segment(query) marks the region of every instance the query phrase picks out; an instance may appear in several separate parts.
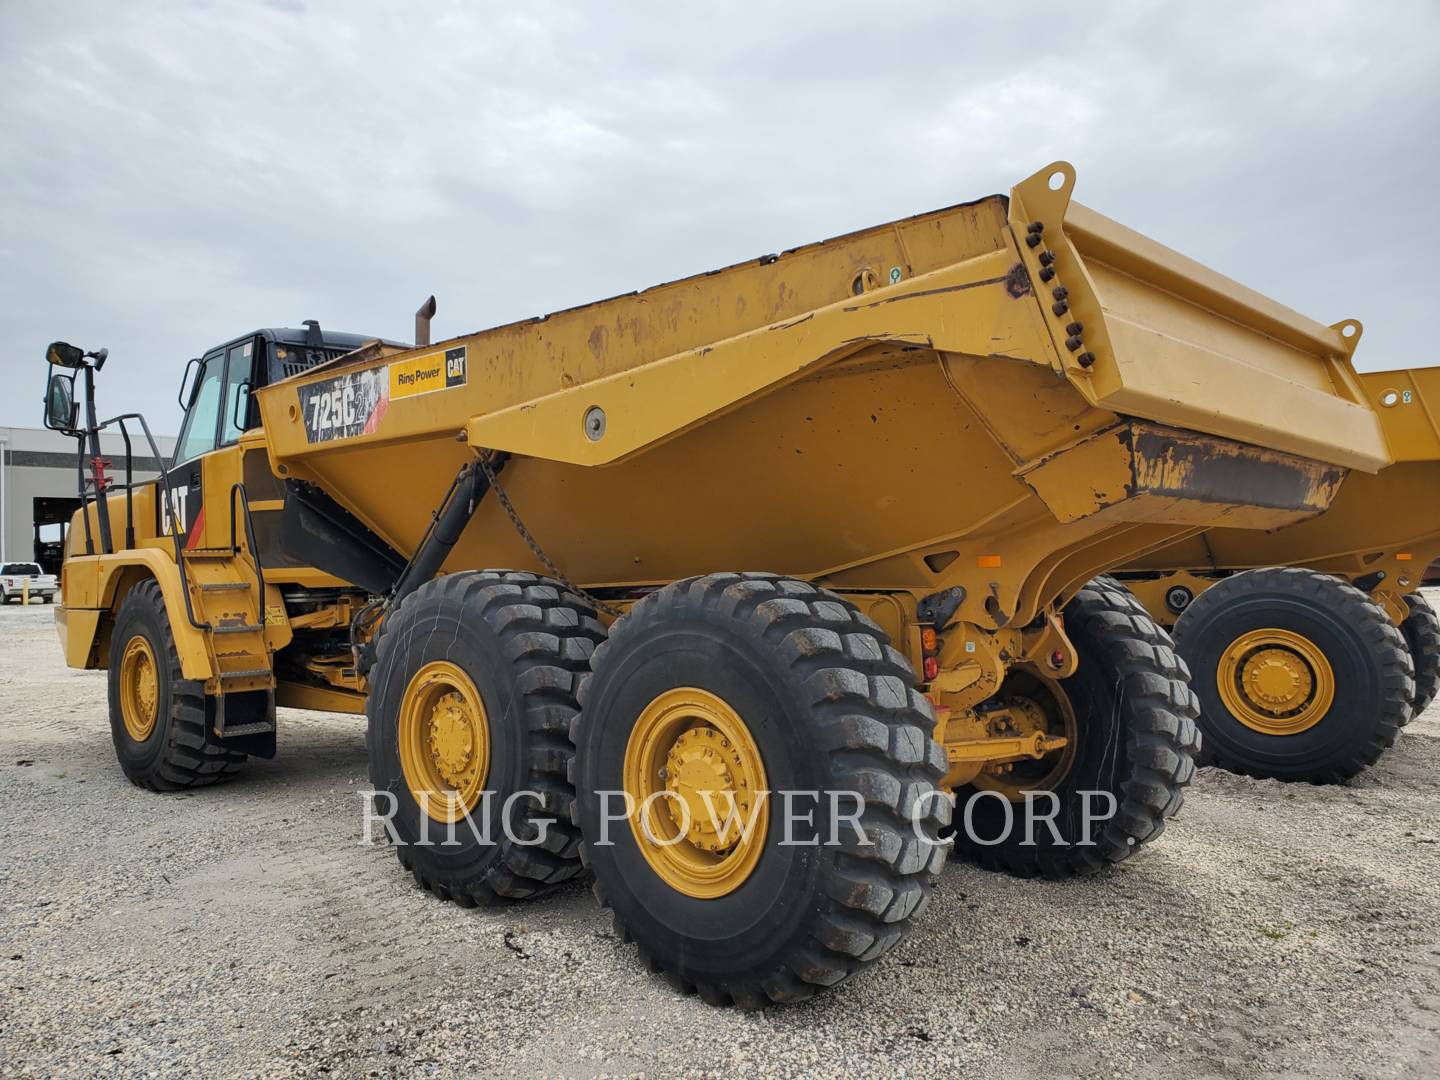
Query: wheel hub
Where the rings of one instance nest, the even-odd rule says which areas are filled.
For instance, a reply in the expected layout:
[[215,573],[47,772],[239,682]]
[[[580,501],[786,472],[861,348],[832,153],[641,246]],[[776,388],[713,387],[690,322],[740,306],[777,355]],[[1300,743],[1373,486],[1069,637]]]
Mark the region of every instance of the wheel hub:
[[153,650],[146,638],[137,635],[128,642],[122,656],[120,675],[121,714],[127,733],[137,742],[145,742],[155,730],[159,712],[159,673]]
[[1266,735],[1292,736],[1310,729],[1326,716],[1334,700],[1336,681],[1328,659],[1320,647],[1299,632],[1281,628],[1260,628],[1241,633],[1222,654],[1216,671],[1217,685],[1223,704],[1234,719],[1249,729]]
[[995,791],[1013,802],[1023,802],[1028,792],[1053,790],[1065,781],[1074,762],[1078,740],[1078,721],[1063,681],[1031,668],[1016,668],[1009,674],[996,701],[995,715],[983,733],[990,737],[1039,735],[1054,740],[1054,748],[1039,759],[1015,761],[986,765],[969,782],[982,789]]
[[737,778],[736,772],[742,767],[742,758],[728,739],[711,726],[703,725],[684,732],[673,743],[667,755],[665,772],[666,788],[672,796],[667,802],[667,808],[676,829],[688,829],[688,842],[706,851],[717,853],[732,848],[739,839],[739,822],[733,821],[732,810],[737,811],[742,819],[748,815],[752,798],[745,779]]
[[661,692],[639,713],[627,742],[623,766],[623,785],[633,807],[629,824],[637,846],[650,867],[668,886],[685,895],[706,900],[725,895],[742,886],[758,864],[768,831],[768,796],[765,770],[758,746],[741,716],[719,696],[700,688],[682,687]]
[[463,698],[457,693],[450,693],[441,698],[434,708],[430,720],[430,743],[432,756],[443,778],[458,787],[471,767],[475,738],[471,718],[467,716]]
[[1245,663],[1241,678],[1252,697],[1260,707],[1277,714],[1287,712],[1303,704],[1313,692],[1314,678],[1302,659],[1294,653],[1278,648],[1266,648],[1257,652]]
[[420,667],[404,690],[399,712],[397,740],[402,772],[413,799],[435,820],[446,824],[461,820],[478,802],[489,773],[489,731],[486,710],[475,683],[463,669],[449,661],[432,661]]

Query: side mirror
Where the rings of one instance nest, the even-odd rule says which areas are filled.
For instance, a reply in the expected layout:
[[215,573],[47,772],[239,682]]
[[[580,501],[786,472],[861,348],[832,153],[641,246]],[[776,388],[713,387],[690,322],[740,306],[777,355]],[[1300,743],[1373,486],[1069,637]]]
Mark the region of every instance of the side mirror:
[[44,425],[48,429],[71,433],[75,431],[77,407],[74,401],[74,376],[58,371],[53,371],[49,378],[46,391]]
[[67,368],[78,368],[83,366],[84,354],[82,349],[64,342],[53,342],[47,347],[46,358],[51,365]]
[[251,385],[249,380],[244,380],[237,385],[235,392],[235,400],[232,415],[232,425],[235,431],[243,433],[246,429],[250,411],[251,393]]
[[[190,358],[182,374],[182,378],[177,395],[177,399],[182,411],[188,410],[190,403],[186,388],[190,380],[192,369],[197,368],[201,362],[199,358]],[[193,395],[194,387],[192,384],[189,393]]]

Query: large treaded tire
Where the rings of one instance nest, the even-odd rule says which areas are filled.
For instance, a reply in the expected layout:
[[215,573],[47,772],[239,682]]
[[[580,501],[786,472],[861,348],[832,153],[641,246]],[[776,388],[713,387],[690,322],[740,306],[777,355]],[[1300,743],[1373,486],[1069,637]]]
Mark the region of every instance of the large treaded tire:
[[[1173,633],[1177,648],[1191,668],[1202,708],[1201,727],[1205,742],[1200,762],[1258,778],[1333,784],[1351,778],[1378,759],[1408,720],[1414,691],[1413,666],[1402,634],[1378,603],[1346,581],[1308,569],[1285,567],[1249,570],[1224,579],[1197,597],[1178,620]],[[1275,627],[1302,636],[1322,652],[1332,669],[1335,683],[1333,704],[1313,726],[1293,734],[1269,734],[1242,723],[1222,702],[1216,680],[1223,654],[1244,632]]]
[[[1005,831],[1005,816],[996,796],[968,786],[957,791],[955,852],[980,866],[1021,876],[1057,879],[1092,874],[1128,858],[1161,835],[1167,821],[1183,804],[1183,789],[1193,778],[1200,739],[1196,724],[1199,708],[1185,665],[1173,649],[1169,637],[1124,585],[1107,576],[1088,583],[1064,606],[1064,626],[1080,658],[1075,674],[1059,682],[1076,714],[1080,740],[1073,766],[1054,789],[1060,808],[1056,823],[1061,841],[1037,821],[1030,844],[1021,826]],[[1086,833],[1082,803],[1088,791],[1108,791],[1116,800],[1116,812],[1107,820],[1097,816]],[[972,798],[974,839],[966,834],[962,811]],[[1021,821],[1021,807],[1015,806],[1015,822]]]
[[[121,768],[133,784],[158,792],[169,792],[211,785],[231,778],[239,772],[248,755],[224,747],[207,736],[207,711],[203,683],[184,679],[161,589],[156,581],[148,580],[138,584],[122,599],[111,635],[108,680],[109,709],[112,739]],[[153,732],[142,743],[135,740],[125,728],[120,702],[121,659],[127,644],[138,634],[147,638],[157,664],[160,709]]]
[[[915,687],[915,672],[880,628],[842,598],[804,582],[772,575],[725,573],[677,581],[642,600],[613,626],[580,693],[583,709],[575,724],[577,820],[585,837],[582,855],[594,874],[597,900],[612,913],[618,934],[637,945],[645,963],[683,993],[698,993],[707,1003],[749,1008],[800,1000],[842,981],[893,948],[923,908],[948,851],[938,835],[949,818],[950,801],[936,786],[944,770],[944,753],[932,738],[935,715]],[[670,886],[651,868],[623,816],[609,827],[609,844],[600,844],[600,791],[622,791],[621,768],[629,735],[644,706],[675,687],[700,687],[732,704],[757,742],[770,791],[856,791],[866,799],[860,822],[872,843],[866,847],[853,829],[839,829],[835,845],[782,844],[774,812],[754,869],[739,887],[723,896],[701,900]],[[815,811],[815,834],[828,836],[829,816],[823,804]]]
[[[488,570],[448,574],[426,584],[405,598],[385,620],[378,639],[367,704],[367,745],[373,789],[392,792],[398,802],[392,825],[402,841],[395,846],[399,861],[425,890],[463,906],[490,905],[542,894],[580,873],[579,833],[570,820],[573,790],[566,774],[574,752],[568,732],[577,710],[576,687],[596,645],[606,634],[592,606],[557,582],[529,573]],[[491,750],[487,787],[498,810],[514,792],[535,791],[542,798],[518,800],[510,836],[495,823],[490,843],[481,843],[464,821],[456,825],[457,845],[449,846],[445,826],[426,819],[405,780],[398,755],[397,728],[400,702],[414,672],[436,658],[455,662],[474,682],[486,706]]]
[[1417,592],[1403,597],[1411,612],[1400,627],[1412,657],[1416,689],[1412,704],[1412,719],[1425,711],[1440,692],[1440,618],[1433,607],[1423,595]]

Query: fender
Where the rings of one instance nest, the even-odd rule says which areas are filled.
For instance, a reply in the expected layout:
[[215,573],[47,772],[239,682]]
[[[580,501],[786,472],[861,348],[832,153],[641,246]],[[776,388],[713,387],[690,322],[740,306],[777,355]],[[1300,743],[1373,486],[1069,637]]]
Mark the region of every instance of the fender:
[[[187,614],[179,569],[167,552],[158,548],[140,547],[109,555],[73,558],[72,563],[94,560],[99,570],[99,607],[94,609],[66,608],[67,660],[77,656],[88,657],[94,648],[102,626],[108,627],[125,593],[145,576],[154,579],[160,587],[183,675],[188,680],[207,681],[217,677],[203,633],[192,625]],[[99,656],[97,664],[84,666],[106,667],[109,659]]]

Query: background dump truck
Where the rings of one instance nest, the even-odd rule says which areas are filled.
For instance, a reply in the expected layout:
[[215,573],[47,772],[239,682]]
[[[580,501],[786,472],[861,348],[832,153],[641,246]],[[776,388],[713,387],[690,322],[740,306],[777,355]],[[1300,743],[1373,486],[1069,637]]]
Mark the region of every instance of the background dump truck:
[[1217,527],[1146,554],[1115,575],[1138,596],[1157,621],[1174,628],[1176,646],[1190,667],[1202,706],[1203,760],[1254,776],[1321,782],[1350,778],[1393,744],[1400,727],[1424,710],[1440,690],[1440,620],[1419,589],[1426,568],[1440,556],[1440,368],[1363,373],[1359,380],[1381,423],[1394,464],[1373,475],[1355,472],[1345,480],[1327,514],[1271,533]]
[[[1325,511],[1348,473],[1390,464],[1383,433],[1348,363],[1359,325],[1314,323],[1071,201],[1074,170],[1060,162],[999,195],[578,308],[429,346],[426,304],[412,349],[376,343],[255,390],[260,409],[231,444],[175,465],[168,483],[110,496],[71,531],[61,628],[71,664],[110,668],[113,737],[128,775],[155,788],[207,782],[274,748],[275,703],[365,712],[376,806],[389,811],[400,861],[435,894],[467,905],[538,894],[590,866],[597,894],[652,967],[711,1002],[752,1006],[800,998],[843,979],[893,947],[924,903],[946,852],[951,792],[963,801],[954,844],[982,863],[1021,874],[1074,875],[1123,859],[1159,834],[1193,772],[1196,702],[1166,638],[1131,595],[1091,578],[1206,527],[1277,529]],[[161,514],[179,475],[201,489],[204,512]],[[1031,840],[1004,827],[1027,802],[1052,811]],[[84,437],[60,371],[50,421]],[[1112,814],[1083,814],[1085,792],[1112,796]],[[81,350],[55,345],[51,358],[94,371]],[[457,824],[455,844],[423,843]]]

